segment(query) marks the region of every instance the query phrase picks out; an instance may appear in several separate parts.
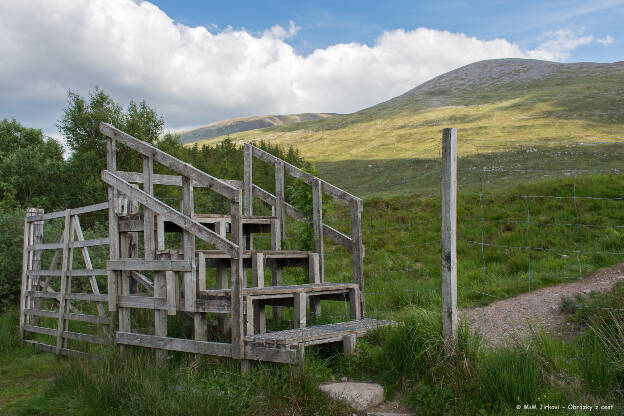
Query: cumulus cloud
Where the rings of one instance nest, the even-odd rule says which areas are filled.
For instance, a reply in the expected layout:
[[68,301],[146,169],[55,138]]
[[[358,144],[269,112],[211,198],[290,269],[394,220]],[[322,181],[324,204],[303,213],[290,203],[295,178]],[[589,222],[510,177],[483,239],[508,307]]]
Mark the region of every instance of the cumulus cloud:
[[358,43],[338,44],[314,51],[306,56],[298,54],[285,40],[297,35],[299,27],[291,21],[288,28],[274,26],[257,35],[230,27],[213,33],[203,26],[191,27],[177,23],[152,3],[129,0],[93,0],[77,2],[73,0],[3,0],[0,12],[0,117],[14,117],[28,125],[42,127],[48,133],[55,133],[54,122],[60,117],[68,88],[84,95],[97,84],[121,103],[143,98],[165,117],[169,128],[198,125],[225,118],[252,115],[304,112],[352,112],[398,95],[435,76],[469,63],[490,58],[519,57],[552,60],[565,60],[576,46],[593,42],[610,43],[612,38],[597,39],[579,32],[562,30],[546,34],[543,43],[533,49],[525,49],[504,39],[482,40],[462,34],[423,28],[412,30],[395,30],[382,33],[372,46]]

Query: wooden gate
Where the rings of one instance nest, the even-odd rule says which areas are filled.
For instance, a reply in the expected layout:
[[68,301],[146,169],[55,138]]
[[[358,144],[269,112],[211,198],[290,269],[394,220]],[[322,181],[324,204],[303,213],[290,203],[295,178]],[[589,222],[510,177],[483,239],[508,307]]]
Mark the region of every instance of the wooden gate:
[[[88,248],[110,244],[108,237],[85,239],[78,215],[109,209],[108,202],[84,207],[45,214],[42,209],[28,208],[25,220],[23,262],[20,308],[20,335],[25,342],[33,344],[42,350],[59,354],[77,356],[85,356],[90,349],[90,344],[104,344],[108,342],[110,320],[105,303],[108,299],[107,294],[99,291],[105,285],[107,272],[105,268],[94,268]],[[46,221],[55,220],[60,221],[64,219],[59,242],[44,243],[44,230]],[[81,250],[81,256],[74,257],[74,250]],[[79,292],[72,290],[72,279]],[[76,262],[81,268],[74,268]],[[43,263],[47,263],[47,268],[43,268]]]

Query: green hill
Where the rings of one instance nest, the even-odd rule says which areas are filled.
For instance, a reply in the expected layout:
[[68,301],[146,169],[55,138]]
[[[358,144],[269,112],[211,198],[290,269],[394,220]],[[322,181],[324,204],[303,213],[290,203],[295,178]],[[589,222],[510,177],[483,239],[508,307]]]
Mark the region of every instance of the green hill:
[[[264,140],[297,147],[305,158],[316,162],[322,177],[353,190],[363,186],[349,187],[349,176],[358,178],[372,166],[382,169],[390,182],[404,178],[406,173],[382,168],[400,165],[410,165],[413,160],[430,159],[438,156],[442,127],[455,127],[459,129],[461,155],[475,154],[483,147],[512,146],[517,143],[556,146],[565,146],[573,143],[620,141],[624,139],[624,62],[606,64],[592,63],[563,63],[518,59],[500,59],[477,62],[449,72],[424,83],[398,97],[352,114],[232,134],[230,138],[236,141]],[[223,139],[217,137],[201,143],[213,143]]]
[[216,122],[203,126],[183,131],[178,133],[183,143],[192,143],[198,141],[245,131],[266,128],[266,127],[286,125],[294,123],[317,120],[334,116],[334,114],[326,113],[305,113],[301,114],[279,115],[258,116],[225,120]]

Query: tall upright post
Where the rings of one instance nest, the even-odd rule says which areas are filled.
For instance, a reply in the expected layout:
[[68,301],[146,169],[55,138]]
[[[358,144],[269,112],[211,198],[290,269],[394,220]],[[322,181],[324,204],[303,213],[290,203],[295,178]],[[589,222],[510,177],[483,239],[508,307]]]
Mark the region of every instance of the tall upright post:
[[457,130],[453,128],[447,128],[443,129],[442,148],[441,202],[442,220],[441,234],[442,238],[442,289],[443,311],[443,334],[445,342],[445,349],[447,356],[453,354],[457,339],[458,320],[457,303],[457,268],[456,245],[456,217],[457,211],[456,207],[457,195]]
[[[362,200],[358,198],[351,202],[351,224],[352,250],[353,270],[354,282],[358,284],[359,288],[359,315],[364,316],[365,312],[364,283],[363,266],[364,249],[362,241],[362,235],[361,216],[363,209],[363,205]],[[354,305],[354,300],[351,300],[351,304]]]
[[244,337],[243,306],[243,295],[242,291],[243,285],[243,260],[242,211],[242,193],[239,189],[237,198],[231,202],[231,241],[238,246],[236,257],[231,259],[231,294],[232,316],[232,357],[236,359],[244,359]]
[[[249,216],[253,216],[253,164],[252,147],[248,144],[244,144],[244,176],[243,181],[244,203],[244,215]],[[249,251],[253,249],[253,237],[251,233],[244,237],[246,238],[246,247]]]
[[[119,227],[118,218],[116,214],[117,192],[112,186],[108,186],[109,220],[109,260],[119,260]],[[117,310],[117,271],[108,270],[107,273],[108,280],[107,281],[108,299],[109,311],[113,312]],[[116,148],[115,139],[107,138],[107,170],[113,172],[117,171]],[[110,328],[114,333],[114,323]]]

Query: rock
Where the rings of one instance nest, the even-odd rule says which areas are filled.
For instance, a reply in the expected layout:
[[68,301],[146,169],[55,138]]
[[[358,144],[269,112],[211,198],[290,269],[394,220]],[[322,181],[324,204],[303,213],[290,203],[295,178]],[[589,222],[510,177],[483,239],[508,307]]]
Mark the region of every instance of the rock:
[[344,376],[340,378],[340,382],[347,382],[348,380],[348,378]]
[[338,383],[330,383],[322,384],[318,387],[331,398],[336,400],[340,400],[359,411],[365,410],[371,407],[376,406],[383,402],[384,398],[384,390],[382,386],[376,383],[346,382],[340,382]]

